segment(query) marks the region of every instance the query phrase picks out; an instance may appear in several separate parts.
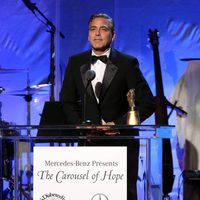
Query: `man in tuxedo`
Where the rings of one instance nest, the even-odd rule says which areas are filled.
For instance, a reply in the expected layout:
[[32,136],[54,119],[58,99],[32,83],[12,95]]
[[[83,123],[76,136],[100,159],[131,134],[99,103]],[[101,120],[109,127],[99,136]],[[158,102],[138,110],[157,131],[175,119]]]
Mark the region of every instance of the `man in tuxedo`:
[[[143,121],[153,113],[154,109],[154,103],[153,96],[150,89],[139,68],[139,64],[137,59],[131,56],[122,53],[110,47],[115,38],[114,22],[111,17],[106,14],[100,13],[92,15],[89,20],[89,28],[88,39],[91,45],[91,50],[70,57],[66,71],[60,95],[60,100],[63,104],[63,110],[65,114],[65,119],[67,124],[78,124],[83,122],[83,120],[89,120],[94,124],[99,125],[105,125],[126,124],[126,118],[129,107],[127,99],[127,94],[130,89],[135,89],[135,102],[140,114],[140,120]],[[128,182],[128,200],[137,200],[136,186],[138,163],[139,145],[139,141],[125,141],[121,142],[112,140],[102,142],[102,145],[107,145],[111,146],[120,145],[126,145],[128,148],[128,172],[127,176]],[[114,136],[118,132],[106,130],[105,134]],[[96,75],[95,78],[88,76],[88,70],[94,71]],[[88,79],[94,78],[88,86]],[[84,107],[82,103],[86,103]]]

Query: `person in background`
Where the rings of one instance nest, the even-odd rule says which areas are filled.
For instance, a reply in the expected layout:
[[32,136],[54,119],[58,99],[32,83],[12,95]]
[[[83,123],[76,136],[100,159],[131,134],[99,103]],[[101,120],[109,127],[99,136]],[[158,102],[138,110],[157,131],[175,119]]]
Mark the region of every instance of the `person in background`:
[[[127,94],[130,89],[135,89],[135,103],[139,111],[141,122],[148,118],[154,111],[154,99],[151,91],[141,71],[140,70],[138,60],[134,57],[125,54],[111,47],[116,35],[114,27],[114,23],[112,18],[106,14],[102,13],[91,14],[88,25],[89,27],[88,39],[92,49],[70,57],[68,63],[60,94],[60,100],[63,105],[63,109],[65,116],[66,124],[79,124],[88,119],[92,124],[99,125],[113,125],[126,124],[127,114],[129,107],[127,99]],[[137,198],[136,181],[137,183],[138,169],[139,141],[133,140],[120,141],[112,139],[108,141],[104,141],[99,144],[92,143],[91,145],[122,146],[127,146],[127,177],[128,181],[127,186],[127,200],[136,200]],[[114,136],[119,132],[111,130],[106,130],[105,134]],[[91,70],[97,74],[92,77],[88,74],[88,70]],[[93,79],[89,85],[88,83],[88,79]]]

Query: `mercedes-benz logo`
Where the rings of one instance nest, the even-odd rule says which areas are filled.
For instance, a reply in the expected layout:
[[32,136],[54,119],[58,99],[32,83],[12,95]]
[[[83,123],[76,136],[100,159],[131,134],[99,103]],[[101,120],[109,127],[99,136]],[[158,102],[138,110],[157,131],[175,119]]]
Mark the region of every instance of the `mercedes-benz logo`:
[[106,195],[101,193],[98,193],[94,195],[91,200],[109,200],[107,196]]

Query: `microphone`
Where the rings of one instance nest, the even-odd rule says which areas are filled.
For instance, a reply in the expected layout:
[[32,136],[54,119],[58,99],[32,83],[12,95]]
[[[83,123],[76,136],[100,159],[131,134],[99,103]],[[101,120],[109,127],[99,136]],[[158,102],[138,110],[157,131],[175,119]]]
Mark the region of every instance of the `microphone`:
[[93,79],[94,81],[94,79],[96,75],[95,71],[91,70],[89,70],[85,73],[85,77],[88,82],[91,82]]
[[99,99],[100,97],[102,87],[102,83],[101,82],[97,82],[95,86],[95,93],[97,98]]
[[94,79],[96,75],[95,71],[91,70],[88,70],[85,74],[85,78],[87,81],[87,82],[84,92],[83,97],[82,112],[82,120],[83,120],[82,124],[89,124],[93,123],[90,121],[92,120],[86,119],[86,108],[87,110],[86,105],[86,97],[87,89],[92,80],[94,80]]
[[22,0],[26,7],[34,14],[35,14],[36,4],[37,3],[31,3],[31,1],[29,0]]

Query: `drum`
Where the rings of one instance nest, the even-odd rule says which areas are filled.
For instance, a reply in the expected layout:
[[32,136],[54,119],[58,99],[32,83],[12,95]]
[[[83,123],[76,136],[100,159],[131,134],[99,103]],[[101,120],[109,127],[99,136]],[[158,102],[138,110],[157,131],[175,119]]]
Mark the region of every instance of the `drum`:
[[[6,179],[10,179],[10,178],[12,175],[12,161],[14,158],[14,143],[11,141],[7,140],[3,140],[2,147],[1,146],[0,148],[2,148],[2,152],[3,170],[3,177]],[[1,133],[2,136],[18,136],[19,134],[19,132],[18,131],[13,129],[7,128],[8,126],[12,125],[11,123],[4,121],[0,121]]]

